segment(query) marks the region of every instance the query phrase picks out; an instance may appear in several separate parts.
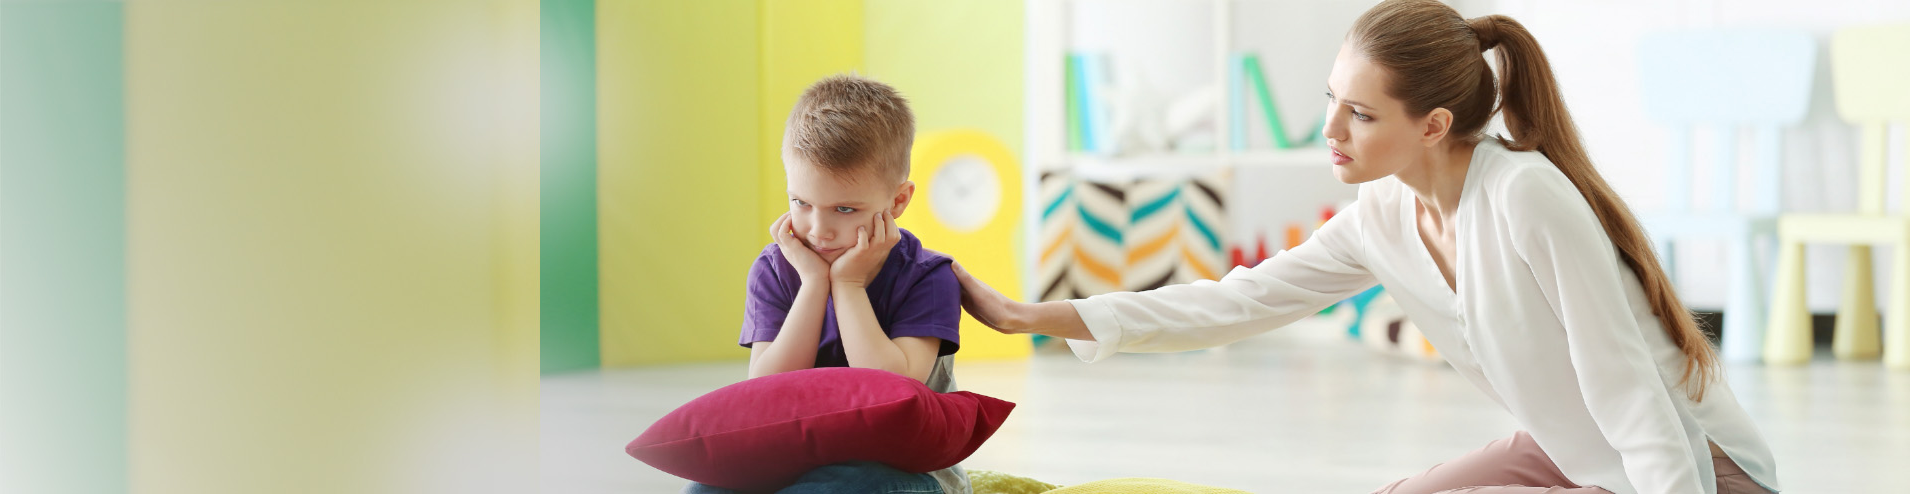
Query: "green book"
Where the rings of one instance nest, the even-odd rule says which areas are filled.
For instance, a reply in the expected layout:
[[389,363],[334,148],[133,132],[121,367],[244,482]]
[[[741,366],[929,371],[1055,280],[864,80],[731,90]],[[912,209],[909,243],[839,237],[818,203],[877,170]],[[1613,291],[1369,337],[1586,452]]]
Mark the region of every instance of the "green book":
[[1285,131],[1276,106],[1259,62],[1257,55],[1249,54],[1245,60],[1245,68],[1246,74],[1258,96],[1272,136],[1274,147],[1280,149],[1288,149],[1292,147]]
[[1072,151],[1084,151],[1083,138],[1083,117],[1080,101],[1081,96],[1080,92],[1082,64],[1080,56],[1071,54],[1066,56],[1065,81],[1065,114],[1067,141],[1067,150]]

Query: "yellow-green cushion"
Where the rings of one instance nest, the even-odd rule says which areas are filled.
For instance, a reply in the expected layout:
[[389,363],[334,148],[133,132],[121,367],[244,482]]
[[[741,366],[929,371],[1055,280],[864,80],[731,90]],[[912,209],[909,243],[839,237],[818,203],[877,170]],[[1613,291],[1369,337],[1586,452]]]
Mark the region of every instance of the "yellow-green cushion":
[[1246,491],[1193,484],[1171,480],[1150,478],[1119,478],[1099,481],[1048,491],[1044,494],[1251,494]]
[[1026,478],[993,471],[981,470],[968,470],[967,472],[971,485],[974,494],[1040,494],[1058,488],[1059,486]]

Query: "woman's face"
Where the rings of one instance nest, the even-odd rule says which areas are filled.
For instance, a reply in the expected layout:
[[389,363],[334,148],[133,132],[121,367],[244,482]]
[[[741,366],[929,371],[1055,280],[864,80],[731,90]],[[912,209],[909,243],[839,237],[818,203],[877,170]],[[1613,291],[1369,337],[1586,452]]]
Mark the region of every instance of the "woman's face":
[[1391,76],[1383,68],[1373,64],[1355,47],[1343,44],[1327,81],[1327,111],[1323,134],[1332,150],[1335,177],[1344,183],[1358,184],[1392,175],[1404,169],[1424,152],[1428,116],[1412,117],[1406,114],[1404,103],[1390,96],[1384,89]]

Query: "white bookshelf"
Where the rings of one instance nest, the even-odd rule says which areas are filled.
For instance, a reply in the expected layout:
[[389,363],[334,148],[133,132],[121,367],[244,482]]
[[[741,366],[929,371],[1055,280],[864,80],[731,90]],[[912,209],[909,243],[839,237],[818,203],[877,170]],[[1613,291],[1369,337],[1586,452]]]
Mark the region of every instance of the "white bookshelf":
[[1326,156],[1328,152],[1323,146],[1302,148],[1201,154],[1179,153],[1153,153],[1124,156],[1105,156],[1083,153],[1066,153],[1057,163],[1062,166],[1049,167],[1044,170],[1065,170],[1085,179],[1107,181],[1141,178],[1164,178],[1183,177],[1208,173],[1222,169],[1299,167],[1330,171]]
[[[1083,179],[1099,181],[1183,177],[1230,169],[1233,179],[1228,201],[1229,244],[1264,231],[1275,244],[1288,223],[1300,223],[1309,233],[1316,224],[1320,206],[1350,203],[1358,189],[1335,180],[1324,144],[1292,149],[1273,149],[1264,118],[1253,94],[1248,94],[1248,149],[1235,151],[1227,142],[1233,116],[1225,92],[1231,54],[1246,51],[1259,53],[1290,137],[1311,129],[1326,103],[1309,86],[1322,86],[1345,28],[1371,1],[1229,0],[1040,0],[1026,2],[1025,62],[1024,197],[1024,295],[1038,297],[1034,261],[1039,253],[1039,176],[1046,171],[1065,171]],[[1199,152],[1159,151],[1122,155],[1090,154],[1068,150],[1065,78],[1067,54],[1079,51],[1107,52],[1114,63],[1136,65],[1165,94],[1183,94],[1210,83],[1221,92],[1215,102],[1213,126],[1214,150]]]

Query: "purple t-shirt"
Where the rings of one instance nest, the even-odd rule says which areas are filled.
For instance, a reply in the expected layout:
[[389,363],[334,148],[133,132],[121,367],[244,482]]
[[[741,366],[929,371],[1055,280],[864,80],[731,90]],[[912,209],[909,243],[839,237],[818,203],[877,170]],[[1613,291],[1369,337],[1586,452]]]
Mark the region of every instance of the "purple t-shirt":
[[[938,356],[953,355],[959,347],[960,295],[959,286],[950,266],[951,258],[924,250],[916,237],[906,230],[899,230],[902,236],[891,250],[882,269],[867,287],[867,294],[878,324],[890,338],[913,336],[938,338],[943,341]],[[763,249],[749,271],[744,319],[738,344],[748,348],[754,342],[774,340],[781,330],[801,283],[798,273],[783,255],[778,245],[772,242]],[[833,300],[827,299],[815,367],[847,367],[848,362],[842,345]]]

